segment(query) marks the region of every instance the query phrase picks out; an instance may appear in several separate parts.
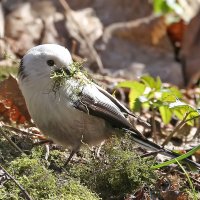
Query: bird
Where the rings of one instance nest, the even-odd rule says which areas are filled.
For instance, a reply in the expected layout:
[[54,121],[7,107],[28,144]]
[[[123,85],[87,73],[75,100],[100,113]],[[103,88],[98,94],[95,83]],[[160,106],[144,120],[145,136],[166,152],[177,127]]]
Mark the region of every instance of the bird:
[[[27,51],[21,60],[18,72],[18,81],[19,87],[24,97],[29,112],[34,122],[41,131],[45,135],[56,143],[72,150],[66,162],[67,164],[76,152],[80,149],[83,144],[87,144],[90,146],[94,146],[100,143],[114,135],[122,132],[130,135],[132,140],[146,148],[160,152],[171,157],[176,157],[176,154],[149,140],[140,133],[129,121],[127,117],[129,115],[135,116],[134,114],[113,96],[88,77],[86,73],[79,68],[74,68],[72,57],[68,49],[63,46],[56,44],[43,44],[34,47]],[[52,73],[59,73],[63,71],[66,74],[63,82],[55,88],[55,81],[52,77]],[[185,159],[190,163],[200,168],[200,165],[189,159]]]

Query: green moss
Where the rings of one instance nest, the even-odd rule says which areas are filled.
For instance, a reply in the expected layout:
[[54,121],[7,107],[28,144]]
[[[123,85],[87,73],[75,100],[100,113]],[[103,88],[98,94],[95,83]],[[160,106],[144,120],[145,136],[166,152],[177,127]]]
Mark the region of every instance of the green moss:
[[9,74],[17,75],[18,70],[18,66],[8,67],[4,66],[6,67],[1,66],[0,69],[0,81],[1,81],[5,79],[9,76]]
[[[10,144],[10,142],[0,134],[0,163],[8,163],[12,161],[18,157],[21,156],[21,152],[15,148]],[[31,154],[33,146],[33,142],[29,137],[28,135],[18,135],[6,129],[3,129],[4,133],[20,148],[23,152],[27,154]],[[39,152],[38,149],[37,152]],[[42,148],[41,146],[40,148]]]
[[149,169],[153,162],[152,160],[141,158],[133,152],[129,150],[131,146],[127,144],[128,149],[125,147],[124,142],[120,142],[116,137],[113,142],[105,146],[102,150],[103,156],[99,160],[95,158],[92,159],[86,164],[73,165],[69,170],[70,171],[70,175],[81,180],[83,182],[90,187],[90,189],[97,192],[104,199],[110,199],[111,196],[115,196],[116,199],[125,197],[127,194],[131,194],[135,192],[139,188],[143,186],[148,186],[149,188],[154,184],[157,179],[154,171]]
[[50,75],[50,77],[53,81],[52,91],[55,92],[57,92],[58,91],[60,87],[62,87],[65,82],[65,81],[68,76],[64,70],[62,67],[62,69],[55,71],[53,69]]
[[17,157],[21,155],[22,154],[10,145],[10,144],[5,138],[1,137],[1,134],[0,137],[0,163],[6,163],[10,162],[16,158]]
[[[77,181],[65,176],[66,177],[56,177],[51,171],[47,169],[36,159],[31,159],[27,157],[21,157],[10,163],[12,164],[8,168],[9,173],[13,175],[18,182],[24,187],[33,199],[38,199],[43,200],[47,199],[49,200],[53,199],[68,200],[83,200],[87,199],[91,200],[95,200],[99,199],[97,195],[91,192],[87,187],[82,185]],[[0,191],[0,199],[23,199],[22,193],[16,185],[12,181],[8,181]]]
[[[5,139],[0,139],[0,155],[4,162],[2,162],[3,165],[27,191],[34,199],[64,199],[82,199],[80,200],[89,199],[94,200],[100,198],[95,194],[99,194],[102,199],[111,199],[112,196],[115,199],[123,199],[126,195],[134,193],[140,187],[147,186],[149,190],[155,182],[157,178],[154,171],[150,170],[150,166],[154,163],[152,160],[141,158],[135,154],[133,149],[135,145],[128,137],[124,138],[119,138],[115,137],[107,141],[100,151],[100,156],[98,159],[87,147],[81,150],[81,155],[78,160],[70,162],[68,166],[64,169],[63,167],[67,157],[64,150],[50,150],[48,161],[44,160],[45,154],[45,150],[44,146],[39,146],[32,148],[29,156],[22,156],[11,147]],[[4,183],[0,190],[0,199],[24,199],[21,192],[11,179],[10,181]]]
[[66,158],[65,153],[59,150],[53,150],[49,152],[51,153],[50,154],[48,159],[49,165],[49,169],[54,170],[54,171],[59,173],[63,171],[63,168],[66,161]]
[[188,193],[188,199],[191,200],[195,200],[200,199],[200,192],[199,191],[195,191],[195,192],[190,189],[186,189],[185,191],[187,195]]
[[96,200],[101,199],[94,193],[90,193],[92,192],[85,187],[86,186],[81,185],[78,181],[72,180],[71,179],[68,183],[61,187],[60,192],[61,193],[61,197],[66,200]]
[[[73,62],[73,63],[69,65],[68,74],[64,68],[61,68],[56,70],[53,68],[50,75],[50,79],[54,80],[53,81],[52,87],[51,89],[55,94],[66,82],[66,80],[68,80],[72,78],[75,80],[79,80],[82,84],[89,83],[90,83],[91,80],[89,78],[88,80],[86,79],[87,75],[87,73],[83,68],[83,63],[86,61],[84,60],[80,62]],[[73,91],[77,93],[81,92],[80,91],[80,88],[75,88],[79,91]]]

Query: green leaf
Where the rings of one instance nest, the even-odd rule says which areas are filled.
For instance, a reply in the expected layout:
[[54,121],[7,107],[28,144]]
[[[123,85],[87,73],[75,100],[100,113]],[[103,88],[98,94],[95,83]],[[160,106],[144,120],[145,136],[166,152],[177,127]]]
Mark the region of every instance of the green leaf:
[[194,120],[195,118],[200,116],[198,111],[196,110],[192,111],[191,111],[187,117],[186,120],[187,120],[187,124],[193,126],[194,124]]
[[172,10],[165,0],[153,0],[153,7],[154,13],[159,14],[165,14],[171,11]]
[[156,90],[160,90],[162,87],[162,83],[160,77],[157,77],[156,80]]
[[182,95],[180,91],[175,87],[171,87],[169,88],[165,88],[161,89],[162,97],[161,95],[161,100],[165,102],[175,102],[178,98],[182,98]]
[[198,200],[198,198],[193,184],[191,179],[190,178],[189,174],[187,172],[178,160],[177,162],[179,166],[182,170],[187,178],[189,184],[192,190],[194,197],[193,195],[194,199],[194,200]]
[[141,77],[141,81],[147,86],[148,86],[152,89],[155,89],[156,87],[156,82],[153,77],[146,75]]
[[140,111],[142,107],[142,102],[138,99],[140,98],[136,98],[134,102],[131,104],[130,103],[130,108],[135,112],[139,112]]
[[135,100],[137,99],[144,93],[145,87],[143,84],[137,82],[133,83],[134,87],[132,88],[131,89],[129,95],[129,105],[131,110],[133,110],[135,106],[134,103],[135,105]]
[[160,108],[158,107],[163,106],[163,102],[159,100],[155,99],[153,99],[152,101],[151,99],[151,104],[155,107]]
[[176,161],[180,161],[192,155],[197,151],[200,149],[200,145],[199,145],[195,147],[191,150],[185,154],[182,155],[177,157],[165,162],[161,163],[157,165],[152,166],[151,169],[156,169],[166,166],[170,166],[168,165],[178,162]]
[[[119,88],[119,87],[126,88],[135,88],[139,85],[137,84],[142,84],[136,81],[124,81],[119,83],[118,83],[116,87]],[[138,86],[141,87],[143,86]]]
[[188,115],[186,119],[187,120],[187,124],[192,126],[194,125],[194,121],[192,120],[194,117],[198,117],[199,115],[199,114],[198,110],[194,108],[190,105],[185,103],[178,100],[175,102],[170,104],[170,108],[173,112],[176,117],[181,120],[183,120],[183,119],[187,113]]
[[169,91],[167,92],[162,92],[161,101],[168,103],[173,102],[175,102],[177,98],[176,97],[176,96]]
[[155,80],[153,77],[146,75],[144,76],[143,77],[142,75],[141,80],[144,84],[152,89],[155,89],[157,91],[161,89],[162,85],[162,83],[160,77],[157,77]]
[[182,94],[178,88],[174,87],[170,87],[169,89],[172,93],[175,97],[176,95],[176,98],[182,98],[183,95]]
[[172,115],[172,113],[168,106],[160,106],[159,109],[162,119],[164,123],[164,124],[168,124],[170,122]]

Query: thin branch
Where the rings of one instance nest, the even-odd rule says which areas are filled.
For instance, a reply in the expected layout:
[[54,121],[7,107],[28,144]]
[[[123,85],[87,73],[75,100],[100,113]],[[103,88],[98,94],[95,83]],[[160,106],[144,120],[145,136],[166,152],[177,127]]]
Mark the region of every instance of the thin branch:
[[183,119],[168,136],[163,143],[162,146],[165,146],[170,140],[177,131],[181,128],[182,128],[182,126],[186,124],[188,122],[195,119],[200,117],[200,115],[192,117],[193,118],[186,119],[190,113],[191,115],[191,113],[195,111],[191,111],[187,113],[186,113]]
[[11,175],[0,165],[0,168],[3,172],[4,170],[4,172],[7,176],[8,177],[12,180],[13,180],[13,181],[18,187],[21,191],[26,200],[33,200],[26,190],[19,184],[17,180],[15,180],[15,178]]
[[163,148],[167,143],[168,145],[168,143],[174,135],[185,123],[185,121],[184,121],[186,117],[184,117],[184,118],[174,129],[167,137],[163,143],[162,144]]
[[156,132],[157,134],[156,125],[155,117],[156,115],[155,110],[152,106],[152,128],[153,138],[157,143],[157,137]]
[[[186,120],[185,119],[185,123],[186,123],[192,120],[196,119],[200,117],[200,115],[196,116],[195,116]],[[190,111],[189,115],[191,113]]]
[[64,0],[59,0],[60,3],[64,9],[66,13],[66,15],[70,16],[73,21],[73,23],[77,26],[81,36],[82,36],[86,43],[91,53],[95,59],[96,62],[98,66],[100,72],[103,72],[104,66],[103,68],[103,64],[101,60],[101,59],[96,50],[91,43],[89,39],[82,28],[81,27],[73,15],[72,10],[69,6],[67,2]]
[[19,133],[27,136],[28,135],[34,135],[34,134],[24,131],[14,127],[7,125],[2,125],[2,128],[8,129],[17,133]]
[[[190,177],[196,184],[196,186],[197,184],[199,188],[200,186],[200,181],[191,176]],[[174,168],[174,172],[176,172],[185,177],[185,174],[181,171],[179,169],[175,170]]]
[[147,153],[141,155],[142,158],[146,157],[155,156],[153,157],[158,156],[156,155],[160,153],[164,151],[161,149]]
[[181,121],[175,128],[168,136],[162,144],[162,146],[165,146],[167,143],[168,145],[168,143],[174,135],[185,123],[184,121]]
[[198,124],[196,132],[194,136],[194,138],[195,138],[199,137],[200,133],[200,117],[198,120]]
[[0,125],[0,134],[4,136],[11,145],[18,151],[23,154],[25,154],[14,142],[10,139],[4,131]]

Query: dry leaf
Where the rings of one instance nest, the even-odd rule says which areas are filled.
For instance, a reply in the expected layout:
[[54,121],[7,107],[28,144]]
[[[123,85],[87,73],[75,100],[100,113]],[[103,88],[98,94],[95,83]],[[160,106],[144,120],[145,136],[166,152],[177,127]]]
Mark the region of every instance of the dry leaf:
[[17,80],[12,76],[10,75],[8,78],[0,83],[0,113],[3,118],[3,121],[10,122],[10,121],[15,122],[19,124],[22,124],[26,122],[30,122],[31,117],[30,116],[27,109],[25,101],[20,90],[18,86]]

